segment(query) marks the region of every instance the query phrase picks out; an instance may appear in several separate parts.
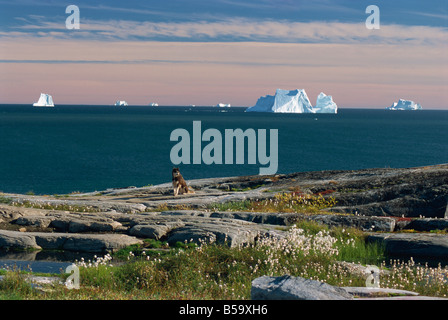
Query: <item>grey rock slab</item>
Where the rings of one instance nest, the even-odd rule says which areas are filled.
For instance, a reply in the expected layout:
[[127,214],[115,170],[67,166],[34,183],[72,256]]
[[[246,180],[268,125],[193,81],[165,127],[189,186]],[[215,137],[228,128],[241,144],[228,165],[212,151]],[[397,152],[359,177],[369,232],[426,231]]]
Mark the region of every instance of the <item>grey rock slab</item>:
[[21,217],[33,216],[36,217],[41,216],[45,216],[48,212],[47,210],[41,209],[30,208],[18,206],[4,204],[0,204],[0,218],[5,221],[11,221],[17,219]]
[[59,232],[69,232],[73,233],[92,232],[112,232],[123,227],[121,223],[113,219],[109,218],[103,213],[83,214],[66,212],[68,213],[55,213],[51,212],[44,216],[30,216],[18,218],[14,223],[21,225],[25,225],[45,227],[50,227]]
[[226,242],[231,246],[236,246],[241,244],[252,243],[259,233],[275,228],[273,226],[255,223],[237,219],[214,216],[212,217],[210,213],[196,210],[172,210],[159,213],[132,215],[131,226],[129,230],[129,234],[140,238],[148,238],[167,241],[171,244],[178,242],[192,241],[199,243],[202,241],[216,241],[220,243]]
[[406,225],[406,229],[412,229],[418,231],[424,231],[441,230],[448,229],[448,219],[439,219],[425,218],[423,219],[415,219]]
[[112,232],[121,227],[122,227],[122,223],[115,221],[91,221],[75,220],[69,222],[68,228],[68,232],[72,233],[93,232]]
[[390,255],[413,257],[429,257],[434,258],[447,259],[448,255],[448,235],[444,234],[416,233],[380,233],[376,234],[369,234],[367,238],[367,242],[382,242],[386,248],[386,252]]
[[353,227],[358,228],[364,231],[378,231],[393,232],[395,228],[396,224],[396,219],[389,217],[365,216],[343,215],[327,215],[316,215],[304,216],[304,219],[312,220],[324,224],[331,226]]
[[173,229],[170,233],[167,239],[168,243],[173,244],[177,242],[188,242],[192,241],[199,244],[202,241],[223,243],[227,243],[231,247],[235,247],[244,244],[253,243],[254,239],[262,232],[266,232],[263,227],[254,223],[229,219],[224,219],[202,218],[200,220],[190,219],[184,219],[181,220],[186,224],[182,227]]
[[247,221],[259,224],[263,224],[276,225],[287,226],[296,221],[301,215],[297,214],[281,213],[275,213],[253,212],[218,212],[210,213],[210,217],[215,218],[220,218],[235,219],[240,220]]
[[381,231],[390,232],[394,231],[396,224],[396,219],[389,217],[363,216],[332,214],[315,214],[281,213],[246,212],[212,212],[209,217],[218,218],[223,218],[243,220],[261,224],[265,224],[287,226],[291,225],[300,220],[312,220],[332,227],[337,226],[358,228],[367,231]]
[[418,296],[419,294],[415,292],[411,291],[396,289],[383,288],[367,287],[341,287],[345,290],[352,295],[358,297],[373,297],[399,295],[402,296]]
[[8,195],[8,197],[12,199],[18,203],[22,203],[26,202],[35,205],[43,205],[52,206],[56,207],[61,205],[69,207],[71,206],[75,207],[85,207],[86,211],[93,210],[108,212],[106,211],[113,211],[127,213],[132,213],[141,212],[145,211],[146,207],[143,203],[132,203],[121,201],[102,199],[78,199],[74,198],[64,199],[57,199],[41,196],[13,195]]
[[167,210],[169,211],[164,211],[160,213],[160,216],[163,217],[183,216],[189,216],[204,217],[208,217],[210,216],[210,212],[207,212],[195,210]]
[[139,224],[134,226],[129,230],[129,234],[136,237],[143,238],[159,240],[168,235],[167,234],[176,229],[185,226],[184,222],[178,221],[171,222],[167,222],[163,224]]
[[251,299],[254,300],[352,300],[353,296],[343,289],[338,287],[332,286],[322,282],[298,277],[287,276],[275,277],[263,276],[252,281],[251,294]]
[[51,223],[54,219],[53,217],[43,216],[23,216],[25,217],[20,217],[15,220],[14,223],[18,225],[27,226],[31,226],[45,228],[49,227]]
[[30,234],[23,232],[16,231],[0,230],[0,249],[22,249],[20,250],[29,249],[40,249],[42,248],[38,245],[34,236]]
[[133,244],[142,243],[142,241],[134,237],[121,234],[78,234],[56,233],[34,233],[37,242],[42,248],[49,249],[59,249],[71,251],[90,252],[113,252],[117,250]]
[[142,241],[134,237],[121,234],[83,234],[61,233],[27,232],[10,231],[0,230],[0,248],[40,249],[77,251],[82,252],[111,252],[133,244],[142,243]]

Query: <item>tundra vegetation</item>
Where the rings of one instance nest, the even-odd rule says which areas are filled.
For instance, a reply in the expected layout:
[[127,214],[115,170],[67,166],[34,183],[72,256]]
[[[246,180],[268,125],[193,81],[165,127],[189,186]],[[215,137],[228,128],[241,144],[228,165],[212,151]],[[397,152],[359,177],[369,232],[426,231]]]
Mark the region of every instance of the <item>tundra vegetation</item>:
[[[29,280],[30,270],[0,270],[0,299],[177,299],[250,299],[251,282],[256,278],[264,275],[275,276],[290,275],[321,281],[338,286],[366,286],[366,275],[363,271],[366,265],[377,265],[381,270],[380,287],[414,291],[427,296],[448,297],[448,268],[440,266],[436,268],[417,264],[412,259],[408,261],[387,261],[384,248],[379,243],[366,243],[366,233],[355,228],[329,227],[315,222],[303,220],[297,222],[286,230],[282,238],[260,235],[255,243],[231,247],[225,244],[205,241],[177,243],[171,246],[161,241],[147,240],[140,244],[122,249],[112,255],[108,254],[90,261],[76,261],[80,275],[80,289],[69,289],[63,284],[68,276],[63,269],[57,276],[61,280],[50,285],[33,286]],[[222,210],[227,209],[282,212],[303,212],[316,213],[336,203],[333,198],[320,195],[305,196],[297,192],[279,194],[272,200],[249,201],[213,206],[209,209]]]
[[351,265],[342,262],[355,262],[364,265],[376,265],[387,272],[381,274],[380,281],[382,287],[410,290],[424,295],[446,297],[448,293],[448,269],[440,267],[434,268],[418,265],[412,261],[397,261],[385,262],[383,248],[376,244],[365,244],[363,233],[356,229],[329,228],[313,222],[301,222],[289,229],[283,239],[263,237],[253,244],[240,246],[235,248],[216,243],[202,242],[198,244],[190,243],[177,243],[174,247],[159,241],[145,241],[143,245],[137,245],[121,250],[112,256],[98,257],[91,261],[77,261],[80,273],[80,289],[68,289],[63,283],[69,274],[60,273],[61,283],[46,285],[39,289],[34,289],[27,279],[30,272],[15,269],[1,272],[4,278],[0,283],[0,299],[250,299],[251,280],[264,275],[279,276],[287,274],[321,281],[338,286],[365,286],[366,276],[352,271]]

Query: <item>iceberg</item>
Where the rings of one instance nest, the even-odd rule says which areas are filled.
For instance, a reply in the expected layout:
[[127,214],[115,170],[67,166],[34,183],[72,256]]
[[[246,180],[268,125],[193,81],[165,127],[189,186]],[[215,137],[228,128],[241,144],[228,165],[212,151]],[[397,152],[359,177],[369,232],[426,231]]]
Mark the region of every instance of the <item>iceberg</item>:
[[255,106],[246,109],[246,112],[262,112],[285,113],[337,113],[337,105],[332,101],[332,96],[328,96],[323,93],[320,93],[317,99],[316,107],[313,107],[304,89],[289,90],[277,89],[275,95],[276,96],[269,95],[263,96],[259,98]]
[[155,107],[159,106],[158,103],[153,103],[155,102],[149,104],[149,106],[151,106]]
[[231,104],[218,103],[216,106],[217,107],[231,107]]
[[419,104],[409,100],[400,99],[398,102],[394,102],[390,107],[386,107],[386,110],[422,110],[422,106]]
[[316,102],[316,107],[314,108],[316,112],[317,113],[337,113],[337,106],[334,102],[332,98],[332,96],[328,96],[322,92],[318,95]]
[[41,94],[39,99],[37,103],[33,103],[33,106],[38,107],[54,107],[54,104],[52,96],[48,94],[42,93]]
[[126,101],[118,100],[115,102],[115,106],[128,106],[128,103]]

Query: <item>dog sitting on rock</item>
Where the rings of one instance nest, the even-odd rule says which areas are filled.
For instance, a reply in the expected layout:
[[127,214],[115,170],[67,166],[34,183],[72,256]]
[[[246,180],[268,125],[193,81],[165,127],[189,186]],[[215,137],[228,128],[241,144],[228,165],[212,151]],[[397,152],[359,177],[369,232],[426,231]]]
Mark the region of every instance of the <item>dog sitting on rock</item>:
[[180,194],[188,193],[192,194],[196,193],[192,189],[188,187],[186,182],[180,172],[179,168],[173,168],[172,173],[172,182],[173,184],[174,196],[176,196]]

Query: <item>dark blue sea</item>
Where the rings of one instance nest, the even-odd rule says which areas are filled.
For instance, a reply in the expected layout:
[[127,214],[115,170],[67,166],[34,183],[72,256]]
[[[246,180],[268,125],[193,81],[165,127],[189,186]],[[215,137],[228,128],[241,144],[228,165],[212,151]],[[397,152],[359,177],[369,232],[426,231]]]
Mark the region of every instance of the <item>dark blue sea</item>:
[[[186,129],[192,135],[193,121],[201,121],[202,131],[211,128],[219,130],[224,137],[225,129],[278,129],[278,173],[327,170],[422,166],[444,163],[448,163],[448,111],[425,110],[419,111],[393,111],[365,109],[339,109],[339,114],[282,114],[244,113],[245,108],[190,107],[108,106],[62,105],[51,108],[36,108],[29,105],[0,105],[0,191],[10,193],[61,194],[76,192],[86,192],[131,186],[141,186],[170,182],[173,165],[170,156],[171,149],[178,143],[169,140],[172,131],[179,128]],[[180,170],[187,180],[202,178],[258,174],[261,164],[249,164],[242,164],[179,164]],[[202,148],[208,143],[202,142]]]

